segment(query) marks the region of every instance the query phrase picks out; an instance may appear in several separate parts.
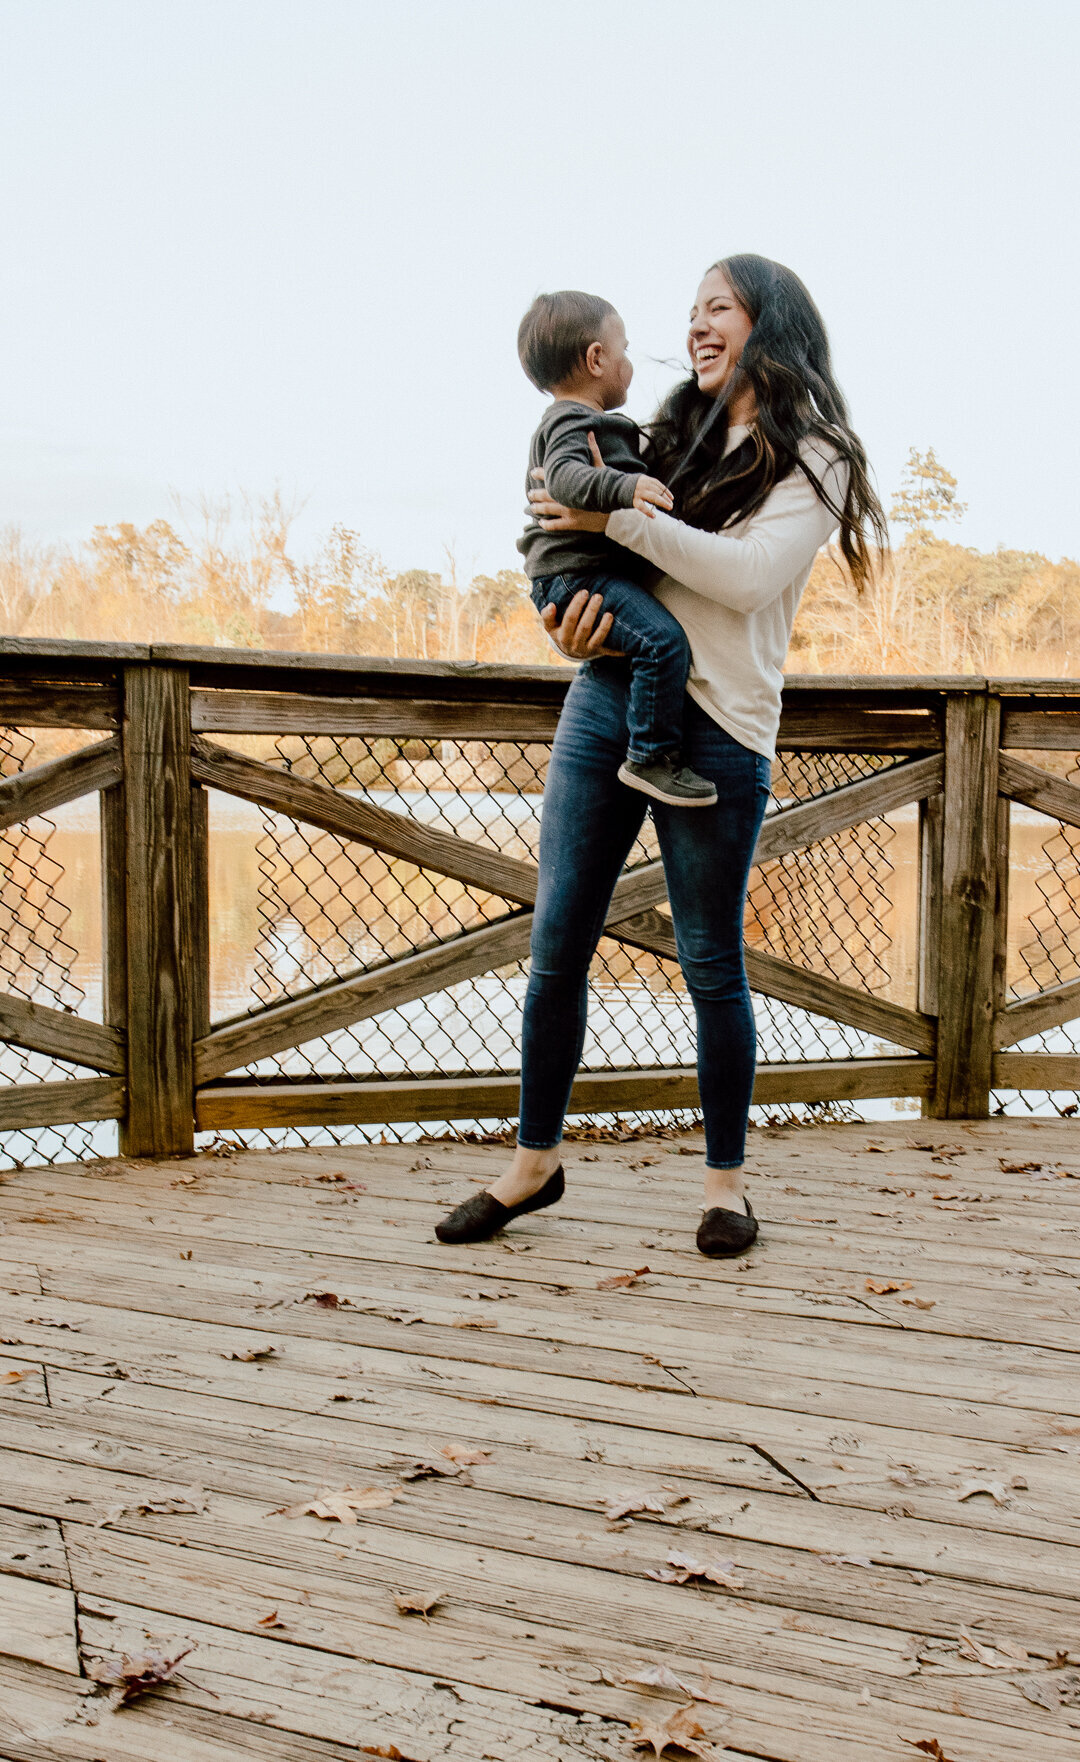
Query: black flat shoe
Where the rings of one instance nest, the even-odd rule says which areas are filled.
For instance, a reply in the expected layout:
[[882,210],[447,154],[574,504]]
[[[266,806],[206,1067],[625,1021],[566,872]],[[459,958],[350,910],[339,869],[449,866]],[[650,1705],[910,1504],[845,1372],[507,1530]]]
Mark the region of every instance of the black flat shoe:
[[758,1224],[748,1200],[746,1200],[746,1215],[718,1207],[707,1210],[697,1231],[696,1244],[701,1254],[712,1257],[736,1256],[751,1246],[758,1236]]
[[463,1244],[486,1240],[498,1233],[510,1221],[520,1215],[546,1207],[558,1201],[564,1194],[564,1171],[561,1164],[535,1194],[509,1208],[486,1191],[475,1193],[435,1226],[435,1235],[442,1243]]

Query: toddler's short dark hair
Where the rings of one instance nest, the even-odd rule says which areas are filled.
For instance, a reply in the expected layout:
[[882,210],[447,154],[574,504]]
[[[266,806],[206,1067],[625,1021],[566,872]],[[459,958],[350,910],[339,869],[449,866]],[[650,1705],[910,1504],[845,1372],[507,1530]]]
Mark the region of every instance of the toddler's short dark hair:
[[617,316],[615,308],[607,301],[580,291],[565,290],[537,296],[522,320],[518,334],[518,352],[525,374],[539,390],[548,391],[568,377],[583,359],[590,345],[597,340],[604,321],[611,316]]

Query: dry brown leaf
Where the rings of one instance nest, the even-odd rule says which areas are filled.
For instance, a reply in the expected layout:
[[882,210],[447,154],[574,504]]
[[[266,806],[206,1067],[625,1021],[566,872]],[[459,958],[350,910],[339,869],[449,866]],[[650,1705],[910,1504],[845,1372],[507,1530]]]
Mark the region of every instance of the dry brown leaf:
[[617,1521],[623,1517],[632,1516],[644,1511],[663,1514],[665,1507],[665,1500],[655,1493],[642,1494],[632,1491],[628,1493],[613,1495],[605,1506],[605,1515],[609,1521]]
[[964,1483],[957,1495],[958,1502],[964,1502],[973,1497],[983,1494],[990,1496],[996,1505],[1007,1505],[1009,1501],[1008,1490],[1003,1482],[978,1479],[971,1479]]
[[666,1568],[649,1570],[645,1575],[660,1582],[683,1584],[693,1580],[705,1580],[728,1590],[737,1591],[745,1589],[745,1581],[737,1575],[739,1569],[733,1560],[698,1561],[693,1557],[677,1551],[673,1551],[668,1554]]
[[279,1629],[284,1628],[285,1624],[279,1617],[279,1612],[275,1609],[264,1616],[258,1618],[256,1625],[261,1628],[266,1629]]
[[433,1592],[396,1593],[394,1599],[399,1612],[403,1615],[419,1614],[426,1623],[429,1615],[445,1597],[446,1593],[442,1591]]
[[652,1749],[654,1757],[661,1758],[668,1746],[681,1749],[707,1761],[720,1756],[720,1750],[706,1739],[705,1731],[696,1718],[692,1704],[680,1708],[663,1722],[635,1720],[631,1723],[635,1735],[631,1741],[636,1749]]
[[900,1740],[912,1747],[923,1752],[931,1757],[934,1762],[954,1762],[953,1758],[947,1756],[937,1738],[916,1740],[904,1739]]
[[900,1299],[903,1304],[916,1307],[921,1310],[929,1310],[936,1306],[936,1300],[926,1298],[926,1297],[917,1296],[910,1298],[907,1297]]
[[650,1267],[646,1265],[632,1272],[615,1274],[597,1282],[596,1289],[601,1290],[610,1290],[630,1288],[641,1278],[650,1272]]
[[460,1475],[462,1471],[461,1466],[453,1462],[430,1459],[417,1459],[409,1468],[401,1471],[400,1478],[404,1481],[414,1481],[426,1478],[445,1477],[452,1477]]
[[0,1376],[0,1383],[7,1384],[14,1384],[20,1382],[32,1374],[32,1369],[26,1369],[22,1370],[15,1370],[9,1371]]
[[278,1355],[278,1349],[275,1345],[269,1344],[220,1354],[227,1360],[248,1363],[268,1360]]
[[454,1319],[451,1324],[455,1329],[496,1329],[498,1325],[497,1319],[493,1316],[486,1316],[478,1315],[474,1317],[459,1317]]
[[864,1288],[874,1294],[881,1295],[912,1289],[912,1281],[891,1279],[877,1280],[867,1276]]
[[359,1753],[389,1759],[389,1762],[405,1762],[404,1755],[395,1744],[386,1745],[369,1745],[359,1746]]
[[273,1511],[269,1515],[282,1515],[289,1518],[311,1515],[328,1520],[336,1520],[345,1525],[355,1525],[357,1521],[356,1513],[387,1508],[404,1495],[396,1490],[373,1486],[365,1488],[320,1489],[309,1501]]
[[448,1458],[451,1462],[464,1466],[474,1466],[489,1460],[492,1455],[492,1450],[484,1448],[474,1448],[452,1444],[448,1444],[441,1447],[440,1454]]
[[1011,1162],[999,1156],[998,1161],[1001,1172],[1012,1173],[1031,1173],[1041,1171],[1043,1167],[1042,1163],[1033,1161],[1025,1162]]
[[87,1672],[94,1681],[110,1687],[115,1691],[112,1698],[115,1705],[125,1704],[173,1679],[180,1665],[196,1648],[194,1642],[187,1642],[178,1649],[167,1652],[155,1647],[148,1647],[145,1651],[135,1654],[124,1654],[118,1662],[105,1660],[90,1666]]
[[353,1307],[349,1299],[329,1291],[319,1292],[306,1292],[301,1302],[314,1302],[318,1307],[331,1310]]

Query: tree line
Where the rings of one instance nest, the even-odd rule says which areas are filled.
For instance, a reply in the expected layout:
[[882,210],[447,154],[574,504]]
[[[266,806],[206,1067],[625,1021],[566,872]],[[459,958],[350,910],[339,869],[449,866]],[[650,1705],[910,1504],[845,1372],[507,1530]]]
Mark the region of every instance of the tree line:
[[[77,547],[34,544],[16,527],[0,533],[0,630],[9,635],[143,642],[152,641],[424,658],[547,663],[560,660],[539,627],[523,575],[511,568],[462,580],[452,557],[444,571],[392,571],[355,531],[338,523],[310,556],[298,556],[291,539],[295,515],[278,495],[251,504],[208,503],[141,527],[126,522],[98,527]],[[881,558],[874,585],[858,595],[831,548],[817,558],[797,619],[788,667],[797,672],[945,673],[1069,675],[1080,652],[1080,563],[1002,547],[986,553],[950,541],[946,530],[964,511],[955,479],[934,454],[912,450],[890,512],[894,548]]]

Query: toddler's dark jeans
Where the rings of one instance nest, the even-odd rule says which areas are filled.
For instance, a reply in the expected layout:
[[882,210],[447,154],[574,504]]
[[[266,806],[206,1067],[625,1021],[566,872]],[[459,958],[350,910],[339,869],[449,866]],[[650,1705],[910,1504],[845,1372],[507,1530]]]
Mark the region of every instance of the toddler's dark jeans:
[[[557,1145],[584,1044],[589,970],[616,882],[640,830],[647,805],[653,814],[665,869],[679,961],[696,1011],[698,1076],[709,1166],[719,1168],[741,1164],[755,1066],[755,1024],[743,960],[743,916],[749,868],[769,793],[770,762],[737,742],[688,698],[685,707],[686,762],[717,786],[718,804],[689,813],[623,787],[616,776],[627,742],[629,683],[626,663],[605,659],[587,663],[573,680],[559,722],[545,785],[530,974],[524,1011],[519,1142],[533,1149]],[[623,1064],[635,1063],[629,1048]]]
[[603,595],[603,612],[613,614],[614,621],[606,644],[624,652],[629,666],[629,689],[627,715],[628,744],[622,756],[646,765],[683,748],[683,700],[691,662],[687,637],[677,619],[643,586],[617,574],[598,571],[541,577],[531,583],[532,598],[538,610],[553,604],[561,617],[573,595],[582,589]]

